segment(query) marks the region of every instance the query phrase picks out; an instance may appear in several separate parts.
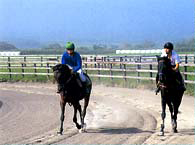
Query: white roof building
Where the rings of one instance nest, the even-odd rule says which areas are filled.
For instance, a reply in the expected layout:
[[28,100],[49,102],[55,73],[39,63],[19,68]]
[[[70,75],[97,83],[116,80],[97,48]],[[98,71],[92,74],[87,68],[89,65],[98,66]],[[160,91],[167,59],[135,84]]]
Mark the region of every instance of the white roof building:
[[148,54],[157,53],[161,53],[162,49],[152,49],[150,50],[116,50],[116,54]]
[[2,51],[1,53],[0,51],[0,56],[19,56],[20,54],[20,52],[18,51]]

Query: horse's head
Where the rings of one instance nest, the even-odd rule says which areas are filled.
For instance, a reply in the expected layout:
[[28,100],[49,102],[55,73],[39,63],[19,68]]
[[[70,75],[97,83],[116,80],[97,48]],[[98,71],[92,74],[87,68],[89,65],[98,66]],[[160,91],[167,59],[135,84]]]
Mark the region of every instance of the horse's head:
[[63,64],[58,64],[53,67],[52,68],[54,73],[54,77],[55,81],[59,84],[64,84],[66,81],[71,75],[71,71],[69,67],[67,65]]
[[157,57],[158,63],[158,74],[159,78],[158,80],[161,84],[165,85],[169,83],[169,82],[172,78],[171,79],[172,72],[171,63],[169,58],[167,57]]

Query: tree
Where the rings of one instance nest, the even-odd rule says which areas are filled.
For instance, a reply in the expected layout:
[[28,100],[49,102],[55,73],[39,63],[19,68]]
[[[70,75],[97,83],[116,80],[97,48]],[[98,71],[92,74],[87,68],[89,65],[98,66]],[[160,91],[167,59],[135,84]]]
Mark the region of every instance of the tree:
[[18,51],[18,48],[17,48],[13,45],[6,42],[0,42],[0,51]]
[[58,43],[52,43],[54,44],[49,44],[42,49],[53,50],[58,50],[62,49],[62,46]]
[[175,44],[175,49],[180,52],[194,52],[194,40],[195,42],[194,38],[190,38],[185,40],[184,40]]

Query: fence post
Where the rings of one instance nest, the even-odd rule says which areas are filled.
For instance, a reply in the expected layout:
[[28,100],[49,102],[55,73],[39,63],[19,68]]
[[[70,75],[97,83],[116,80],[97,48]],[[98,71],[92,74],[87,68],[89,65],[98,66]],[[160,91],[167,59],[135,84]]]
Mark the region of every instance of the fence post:
[[[139,63],[138,61],[139,65],[138,63],[137,68],[139,71],[141,68],[141,56],[139,56]],[[140,72],[137,72],[137,77],[139,77],[140,77]],[[137,81],[139,83],[140,83],[140,79],[138,78]]]
[[8,57],[8,67],[10,80],[12,78],[11,71],[11,64],[10,57]]
[[87,75],[88,72],[87,67],[88,69],[87,63],[85,63],[84,67],[85,65],[85,71]]
[[[98,63],[98,75],[100,75],[100,67],[100,63]],[[100,76],[98,78],[99,82],[100,80]]]
[[94,68],[98,67],[97,66],[96,61],[97,60],[95,55],[94,60]]
[[120,57],[120,69],[122,69],[122,63],[123,59],[124,58]]
[[61,61],[59,56],[57,56],[57,62],[60,62]]
[[[152,65],[151,63],[149,66],[150,71],[153,70]],[[153,77],[153,73],[151,71],[150,73],[150,78],[152,78]],[[152,82],[152,79],[151,80]]]
[[[184,67],[184,72],[186,73],[187,72],[187,68],[188,58],[186,54],[185,56],[185,63],[186,65]],[[184,74],[184,81],[187,80],[187,74]],[[188,83],[184,84],[187,85],[187,84]]]
[[37,73],[36,64],[35,62],[34,65],[34,69],[35,75],[37,78],[37,74],[35,73]]
[[124,76],[125,84],[127,80],[126,75],[126,64],[123,64],[124,70]]
[[49,80],[49,63],[47,61],[47,77]]
[[41,67],[43,67],[43,56],[41,56]]
[[106,62],[106,58],[105,56],[103,61],[104,63],[104,68],[107,68],[107,64],[104,62]]
[[88,61],[86,56],[85,60],[85,64],[84,65],[86,74],[87,72],[87,66],[88,68],[87,63]]
[[[110,62],[110,60],[109,56],[107,56],[106,61],[109,62]],[[107,68],[110,68],[110,64],[108,62],[107,64]]]
[[24,67],[26,67],[26,56],[24,56],[24,64],[25,62]]
[[113,80],[113,76],[112,78],[113,73],[112,70],[113,66],[111,62],[110,64],[110,74],[112,82]]
[[22,61],[21,65],[22,63],[22,76],[24,79],[24,69],[25,65]]

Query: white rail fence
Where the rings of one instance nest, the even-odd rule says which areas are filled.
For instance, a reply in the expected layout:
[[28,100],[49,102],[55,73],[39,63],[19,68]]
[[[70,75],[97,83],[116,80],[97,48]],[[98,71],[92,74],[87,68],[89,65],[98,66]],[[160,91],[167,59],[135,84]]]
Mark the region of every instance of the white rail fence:
[[[154,80],[157,72],[157,66],[156,57],[152,56],[83,56],[83,68],[91,77],[95,77],[100,79],[103,78],[108,78],[113,79],[115,78],[127,80],[128,79],[147,80]],[[27,75],[34,75],[35,77],[39,75],[52,76],[53,74],[51,67],[61,62],[61,57],[56,55],[57,56],[51,55],[47,55],[45,56],[6,56],[0,57],[0,76],[7,75],[11,78],[15,75],[21,75],[24,77]],[[194,70],[195,66],[194,61],[194,55],[183,55],[181,58],[182,62],[181,67],[181,72],[184,77],[186,83],[195,84],[194,78],[195,74]]]

